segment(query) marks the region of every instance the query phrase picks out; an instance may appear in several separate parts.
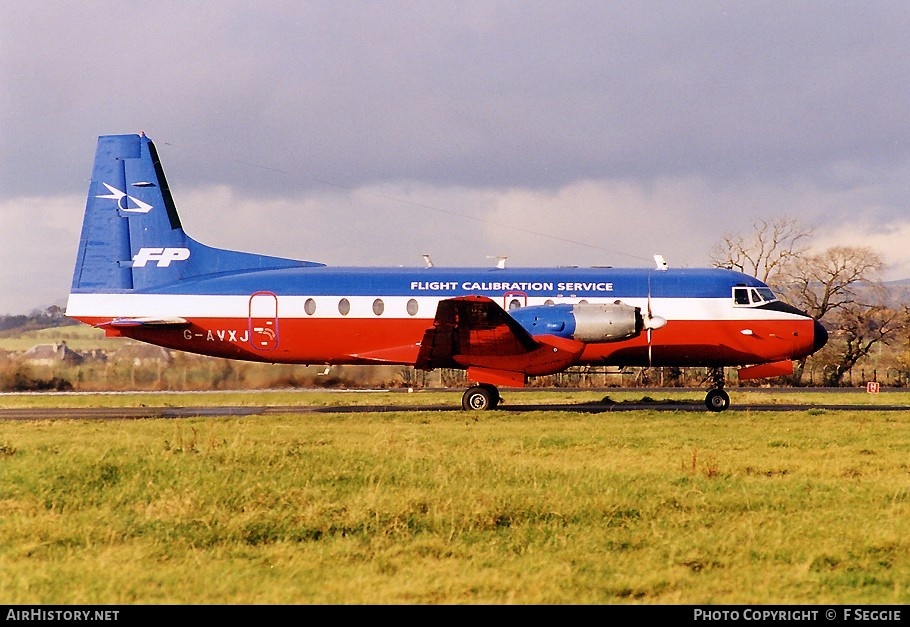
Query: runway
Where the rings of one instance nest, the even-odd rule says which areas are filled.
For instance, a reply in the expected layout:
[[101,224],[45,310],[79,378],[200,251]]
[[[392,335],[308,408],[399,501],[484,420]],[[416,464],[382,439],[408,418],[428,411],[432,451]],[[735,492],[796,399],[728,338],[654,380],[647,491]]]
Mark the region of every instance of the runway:
[[[553,404],[504,404],[489,412],[467,412],[457,405],[399,405],[393,404],[371,405],[305,406],[297,405],[269,406],[205,406],[175,407],[171,406],[50,408],[16,408],[0,409],[0,420],[6,421],[171,419],[197,417],[240,417],[261,415],[347,413],[423,412],[460,412],[480,419],[498,414],[543,411],[553,411],[595,414],[644,410],[661,412],[688,411],[711,413],[702,401],[615,402],[600,402]],[[910,411],[909,405],[844,404],[740,404],[731,406],[727,411],[715,413],[721,416],[747,411],[756,412],[806,411],[813,410],[887,412]]]

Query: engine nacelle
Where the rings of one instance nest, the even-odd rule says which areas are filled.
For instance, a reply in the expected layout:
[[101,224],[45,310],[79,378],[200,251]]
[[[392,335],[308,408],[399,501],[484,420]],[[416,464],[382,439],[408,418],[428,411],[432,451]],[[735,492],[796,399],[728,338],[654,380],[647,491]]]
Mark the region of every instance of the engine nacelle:
[[532,336],[548,334],[589,343],[615,342],[632,338],[640,335],[645,326],[640,308],[627,305],[618,300],[613,303],[593,304],[589,303],[544,305],[527,307],[511,310],[510,315],[524,327]]

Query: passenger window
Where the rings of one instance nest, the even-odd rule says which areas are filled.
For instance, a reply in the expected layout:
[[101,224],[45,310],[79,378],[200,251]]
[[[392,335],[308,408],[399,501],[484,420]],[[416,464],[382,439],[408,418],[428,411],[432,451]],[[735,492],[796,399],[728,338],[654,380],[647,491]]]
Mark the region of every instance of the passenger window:
[[305,302],[304,309],[305,313],[312,316],[316,310],[316,304],[313,298],[308,298]]
[[373,301],[372,309],[374,314],[378,316],[382,314],[384,310],[384,304],[381,299],[377,299]]
[[338,308],[339,312],[343,315],[347,315],[350,311],[350,304],[347,298],[343,298],[339,301]]
[[517,309],[521,307],[521,302],[517,299],[512,299],[509,303],[509,307],[508,305],[509,310],[512,310]]
[[416,315],[418,311],[418,302],[414,299],[409,299],[406,306],[407,313],[412,316]]

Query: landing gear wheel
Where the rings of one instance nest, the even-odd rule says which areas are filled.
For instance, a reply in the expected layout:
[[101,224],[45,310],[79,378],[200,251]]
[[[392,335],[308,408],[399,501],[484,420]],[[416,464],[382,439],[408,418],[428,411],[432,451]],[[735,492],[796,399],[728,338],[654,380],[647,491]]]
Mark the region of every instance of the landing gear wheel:
[[480,411],[493,409],[498,405],[501,399],[496,387],[488,384],[480,384],[468,388],[463,395],[462,404],[463,409],[470,411]]
[[705,400],[705,404],[708,409],[715,412],[720,412],[726,410],[730,404],[730,399],[727,393],[721,389],[712,389],[708,391]]

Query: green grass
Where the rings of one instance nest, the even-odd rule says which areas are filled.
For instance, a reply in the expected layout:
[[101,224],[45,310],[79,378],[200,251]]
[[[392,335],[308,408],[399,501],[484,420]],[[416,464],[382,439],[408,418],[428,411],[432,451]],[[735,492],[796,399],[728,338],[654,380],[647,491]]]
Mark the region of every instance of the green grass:
[[[0,421],[0,598],[8,604],[766,604],[898,604],[910,599],[910,411],[729,411],[718,415],[701,409],[583,414],[553,411],[468,413],[415,411],[119,421]],[[205,404],[241,404],[237,399],[188,394],[179,401],[202,397]],[[342,405],[369,394],[340,394]],[[421,396],[396,393],[403,400]]]

